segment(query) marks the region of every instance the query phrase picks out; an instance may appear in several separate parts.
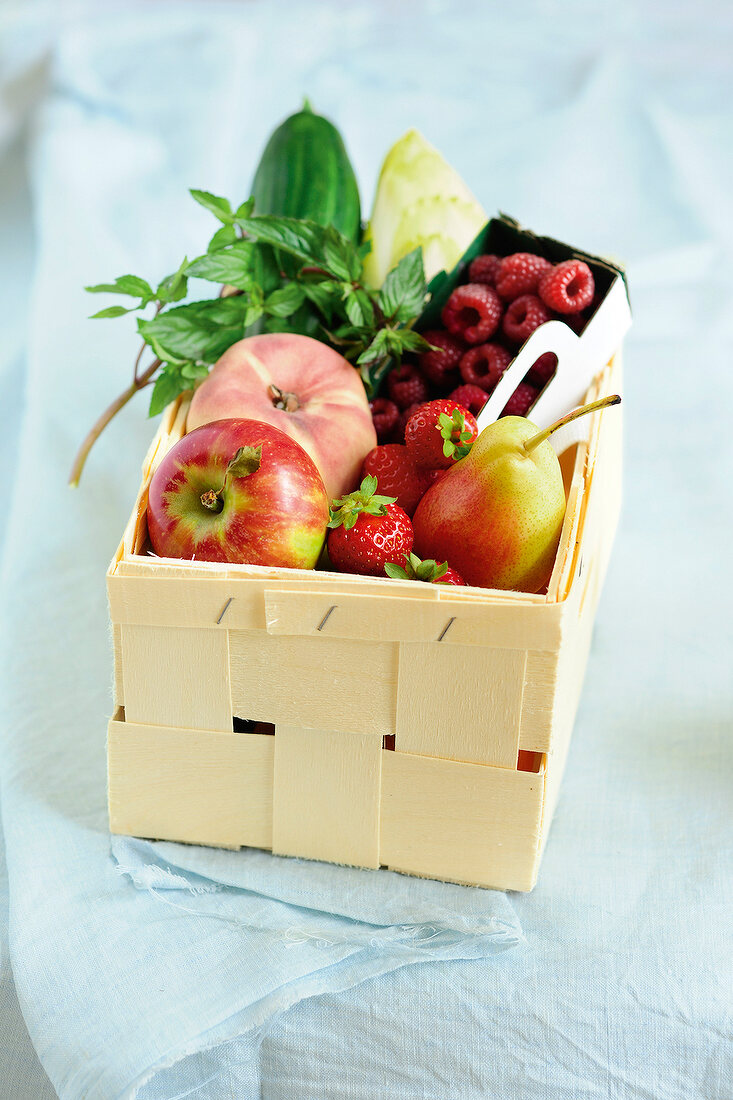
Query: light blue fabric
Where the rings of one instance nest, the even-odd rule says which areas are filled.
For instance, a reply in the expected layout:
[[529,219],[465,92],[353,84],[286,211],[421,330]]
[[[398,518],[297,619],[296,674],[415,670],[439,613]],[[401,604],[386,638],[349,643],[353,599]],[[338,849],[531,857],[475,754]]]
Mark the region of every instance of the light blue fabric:
[[[0,939],[0,1097],[46,1100],[51,1084],[63,1100],[257,1098],[265,1100],[455,1100],[728,1100],[733,1093],[731,1054],[731,676],[730,499],[733,317],[729,259],[733,245],[731,27],[726,5],[634,4],[351,3],[24,5],[0,37],[0,135],[2,218],[0,385],[6,531],[3,570],[0,796],[6,847],[9,935]],[[540,231],[628,261],[635,320],[626,355],[627,501],[605,592],[564,786],[537,888],[531,895],[504,895],[266,856],[110,839],[106,827],[104,737],[110,702],[104,571],[131,507],[151,429],[140,402],[124,411],[94,451],[79,494],[63,484],[76,444],[97,412],[126,385],[137,343],[130,323],[85,321],[94,305],[80,287],[126,271],[160,277],[206,240],[210,219],[186,196],[189,185],[243,198],[268,130],[306,94],[345,132],[368,208],[378,164],[390,141],[415,124],[448,155],[490,212],[500,207]],[[29,210],[36,238],[29,310],[23,309],[30,272]],[[30,198],[18,163],[27,148]],[[20,1026],[19,1006],[42,1069]]]

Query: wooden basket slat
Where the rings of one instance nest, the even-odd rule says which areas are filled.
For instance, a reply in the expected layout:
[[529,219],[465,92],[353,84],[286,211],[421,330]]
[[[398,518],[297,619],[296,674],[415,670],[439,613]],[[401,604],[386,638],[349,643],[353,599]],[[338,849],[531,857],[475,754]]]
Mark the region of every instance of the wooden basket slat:
[[121,648],[123,691],[128,722],[204,730],[232,731],[232,708],[229,678],[229,637],[227,633],[206,630],[140,626],[126,624],[121,627]]
[[378,598],[352,593],[344,595],[324,624],[324,617],[333,605],[330,596],[317,591],[293,593],[268,590],[266,594],[267,633],[279,635],[326,636],[366,641],[386,640],[404,642],[441,641],[442,645],[473,645],[497,648],[556,650],[562,637],[563,609],[559,604],[518,604],[452,600],[445,598],[417,602],[401,597],[384,595]]
[[526,891],[534,885],[539,849],[545,775],[393,752],[384,754],[383,766],[380,851],[382,862],[392,869],[449,880]]
[[108,753],[110,829],[114,833],[229,847],[248,846],[270,848],[272,844],[272,802],[274,755],[274,737],[262,735],[247,735],[141,725],[114,719],[109,724]]
[[275,734],[275,787],[273,815],[273,851],[278,854],[298,856],[372,868],[379,867],[379,815],[381,791],[382,736],[358,734],[346,736],[337,732],[280,726]]
[[441,646],[429,643],[401,643],[400,648],[395,747],[399,752],[515,768],[517,764],[526,660],[526,651],[494,649],[477,646]]
[[232,706],[237,717],[283,725],[355,733],[390,735],[394,732],[398,667],[398,648],[390,643],[365,643],[322,637],[315,640],[299,637],[273,636],[261,631],[233,631],[229,632]]

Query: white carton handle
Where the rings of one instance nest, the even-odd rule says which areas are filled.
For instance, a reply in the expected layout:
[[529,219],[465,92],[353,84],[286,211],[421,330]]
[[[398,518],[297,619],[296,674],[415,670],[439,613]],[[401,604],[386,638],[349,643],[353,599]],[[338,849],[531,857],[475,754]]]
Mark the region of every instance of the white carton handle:
[[[479,432],[498,419],[509,398],[538,358],[549,351],[559,358],[555,374],[545,387],[529,413],[529,419],[542,429],[581,404],[595,376],[604,367],[619,347],[631,323],[631,314],[623,279],[619,277],[614,280],[602,303],[579,337],[564,323],[557,320],[548,321],[533,332],[503,375],[477,418]],[[585,419],[579,419],[549,438],[558,453],[587,436],[589,428]]]

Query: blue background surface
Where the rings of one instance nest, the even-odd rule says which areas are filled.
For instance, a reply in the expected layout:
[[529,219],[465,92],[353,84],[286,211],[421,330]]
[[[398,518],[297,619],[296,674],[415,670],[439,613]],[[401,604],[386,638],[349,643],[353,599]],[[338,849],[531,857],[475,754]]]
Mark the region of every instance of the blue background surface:
[[[5,841],[0,877],[0,1096],[15,1100],[218,1097],[551,1100],[729,1100],[731,1094],[731,729],[733,725],[731,539],[733,153],[733,29],[729,4],[569,3],[267,3],[6,4],[0,11],[0,459],[4,473],[0,804]],[[80,494],[67,493],[64,480],[77,442],[99,410],[126,385],[136,343],[132,324],[86,322],[91,306],[80,287],[128,271],[158,278],[198,251],[211,223],[186,194],[191,185],[243,199],[268,131],[307,94],[344,132],[368,211],[378,166],[391,141],[415,125],[446,154],[490,213],[501,208],[536,230],[627,262],[635,317],[626,352],[626,503],[602,603],[565,781],[537,888],[531,895],[502,895],[241,854],[119,842],[112,857],[106,828],[104,737],[110,702],[104,571],[131,507],[151,429],[141,403],[125,410],[94,451]]]

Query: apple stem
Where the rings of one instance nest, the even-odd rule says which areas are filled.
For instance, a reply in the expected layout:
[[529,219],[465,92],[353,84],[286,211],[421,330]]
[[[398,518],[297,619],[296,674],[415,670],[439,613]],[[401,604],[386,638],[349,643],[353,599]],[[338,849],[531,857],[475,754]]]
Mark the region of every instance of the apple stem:
[[216,513],[222,512],[223,507],[223,501],[221,498],[221,490],[218,494],[213,488],[203,492],[200,498],[202,505],[209,510]]
[[586,414],[621,403],[621,395],[614,394],[585,405],[567,414],[548,427],[523,442],[524,451],[529,453],[558,429]]

